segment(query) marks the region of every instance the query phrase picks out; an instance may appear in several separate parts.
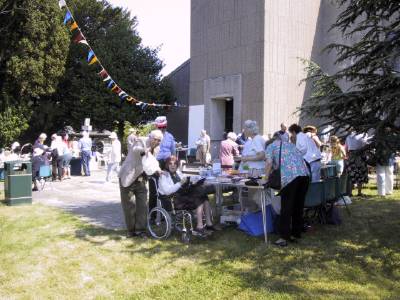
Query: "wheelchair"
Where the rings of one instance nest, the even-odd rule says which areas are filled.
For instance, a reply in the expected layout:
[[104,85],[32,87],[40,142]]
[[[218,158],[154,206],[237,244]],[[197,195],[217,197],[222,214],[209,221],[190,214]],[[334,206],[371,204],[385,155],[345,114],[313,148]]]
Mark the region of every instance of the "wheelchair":
[[148,214],[147,221],[147,227],[148,231],[153,238],[161,240],[166,239],[170,236],[172,231],[175,230],[181,234],[181,241],[184,243],[190,243],[192,237],[192,233],[194,229],[193,223],[194,217],[191,211],[183,210],[176,210],[174,206],[174,195],[168,196],[163,196],[158,193],[158,183],[156,179],[150,176],[149,180],[152,181],[155,186],[157,201],[157,206],[152,209]]

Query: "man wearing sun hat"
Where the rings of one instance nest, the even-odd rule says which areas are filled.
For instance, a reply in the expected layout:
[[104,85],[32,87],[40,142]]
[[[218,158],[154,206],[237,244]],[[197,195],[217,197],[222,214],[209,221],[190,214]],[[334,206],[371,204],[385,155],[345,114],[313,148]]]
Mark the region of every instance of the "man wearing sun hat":
[[163,138],[161,142],[159,152],[157,156],[157,159],[159,162],[161,169],[164,169],[165,165],[165,162],[170,156],[175,155],[175,140],[172,134],[167,131],[167,118],[164,116],[160,116],[155,119],[154,123],[157,128],[162,131],[163,134]]
[[112,172],[116,172],[118,174],[119,170],[118,170],[120,162],[121,162],[121,144],[116,133],[117,132],[112,132],[109,137],[110,137],[111,141],[111,150],[108,154],[108,159],[107,170],[106,181],[109,183]]

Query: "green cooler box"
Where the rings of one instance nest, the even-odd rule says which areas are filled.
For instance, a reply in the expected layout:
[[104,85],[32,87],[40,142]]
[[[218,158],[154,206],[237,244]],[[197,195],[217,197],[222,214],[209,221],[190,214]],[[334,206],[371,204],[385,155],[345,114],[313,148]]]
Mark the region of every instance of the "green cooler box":
[[32,167],[31,162],[21,161],[11,161],[4,163],[4,173],[5,179],[4,183],[5,201],[7,205],[11,205],[32,204]]

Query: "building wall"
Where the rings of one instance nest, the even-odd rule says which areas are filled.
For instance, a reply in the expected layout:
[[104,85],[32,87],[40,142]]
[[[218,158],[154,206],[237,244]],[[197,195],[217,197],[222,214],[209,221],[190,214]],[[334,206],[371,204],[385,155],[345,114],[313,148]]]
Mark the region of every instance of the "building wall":
[[335,53],[321,53],[322,49],[331,42],[343,40],[339,31],[328,31],[340,12],[332,0],[191,0],[191,56],[189,104],[196,107],[189,120],[189,144],[199,136],[198,128],[200,123],[207,130],[215,143],[219,143],[222,134],[221,125],[215,120],[222,111],[219,98],[234,97],[234,131],[239,132],[243,123],[247,118],[257,120],[263,134],[271,134],[278,129],[281,122],[289,123],[298,122],[303,125],[310,123],[317,125],[322,121],[313,118],[313,116],[301,117],[296,112],[310,95],[310,87],[306,84],[300,84],[301,80],[306,77],[303,64],[299,58],[309,59],[319,63],[326,72],[332,73],[342,66],[334,66]]
[[174,96],[178,103],[186,106],[184,109],[183,107],[177,108],[172,108],[170,112],[167,114],[168,124],[168,129],[174,136],[176,140],[182,142],[185,146],[188,142],[188,136],[189,114],[189,92],[190,64],[190,60],[188,60],[180,66],[170,74],[169,73],[168,78],[172,86],[174,92]]
[[314,47],[314,42],[318,25],[318,18],[321,0],[309,0],[305,1],[291,0],[265,0],[265,44],[264,53],[265,57],[264,62],[264,100],[266,104],[264,107],[264,125],[263,130],[265,134],[273,133],[279,129],[280,123],[284,122],[288,124],[299,121],[298,115],[294,114],[297,109],[302,104],[306,90],[305,84],[299,86],[301,79],[305,78],[304,67],[299,58],[311,59]]
[[[264,19],[264,0],[191,0],[191,60],[190,83],[190,105],[204,105],[204,116],[198,115],[198,119],[204,118],[204,127],[210,134],[212,140],[217,143],[222,139],[222,132],[209,131],[214,127],[213,119],[220,103],[215,98],[234,97],[234,131],[240,132],[243,121],[247,119],[255,119],[262,124],[263,100],[263,73]],[[191,135],[199,136],[199,132],[189,132],[189,141]],[[241,84],[240,88],[236,84]]]

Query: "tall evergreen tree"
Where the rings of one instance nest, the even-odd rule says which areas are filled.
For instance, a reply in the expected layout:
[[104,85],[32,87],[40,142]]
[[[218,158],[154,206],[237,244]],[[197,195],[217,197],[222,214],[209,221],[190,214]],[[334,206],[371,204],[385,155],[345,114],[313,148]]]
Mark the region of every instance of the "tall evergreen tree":
[[308,66],[308,81],[312,83],[313,92],[308,102],[302,109],[302,113],[314,115],[325,120],[327,124],[332,124],[337,128],[345,129],[352,128],[358,132],[376,131],[370,146],[391,149],[391,151],[400,149],[400,14],[400,0],[337,0],[338,4],[343,10],[330,30],[339,30],[346,40],[355,38],[356,42],[350,44],[331,43],[325,51],[336,51],[337,55],[336,64],[348,66],[331,75],[324,73],[318,65],[311,62]]
[[[64,73],[64,67],[67,56],[66,48],[69,43],[68,36],[60,22],[62,15],[56,1],[52,0],[0,0],[0,117],[2,121],[0,125],[0,144],[7,144],[13,139],[17,138],[22,132],[28,128],[27,124],[31,118],[32,111],[42,98],[54,94],[60,78]],[[8,130],[13,127],[16,130]]]
[[[56,0],[0,0],[0,119],[7,122],[0,124],[0,144],[7,144],[11,140],[16,138],[29,127],[25,134],[25,139],[30,140],[41,131],[51,133],[61,129],[65,125],[71,125],[78,130],[85,117],[90,117],[95,128],[119,129],[122,134],[125,120],[135,124],[152,119],[160,111],[151,107],[144,110],[125,101],[121,102],[117,96],[109,91],[97,74],[100,67],[96,64],[89,66],[86,60],[88,51],[84,45],[71,42],[74,35],[63,23],[65,11],[60,9]],[[144,47],[136,30],[137,20],[131,17],[127,11],[117,7],[112,7],[107,1],[83,0],[67,2],[82,31],[100,60],[115,81],[128,93],[144,101],[155,102],[159,101],[164,102],[170,100],[171,92],[168,82],[162,79],[160,74],[163,64],[157,55],[157,50]],[[7,137],[3,136],[2,132],[7,132]],[[14,131],[9,128],[21,129]]]

